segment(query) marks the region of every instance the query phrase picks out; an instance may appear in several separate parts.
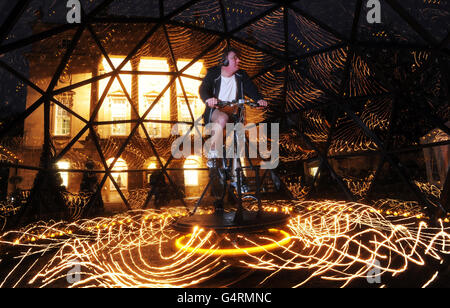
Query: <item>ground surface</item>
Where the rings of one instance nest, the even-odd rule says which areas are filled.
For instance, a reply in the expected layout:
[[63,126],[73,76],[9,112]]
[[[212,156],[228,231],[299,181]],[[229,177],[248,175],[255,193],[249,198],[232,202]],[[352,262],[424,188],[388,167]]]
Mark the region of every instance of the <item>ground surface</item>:
[[[374,207],[362,204],[332,201],[267,201],[263,203],[265,211],[290,213],[291,218],[289,222],[273,231],[262,231],[254,233],[221,235],[198,228],[186,237],[172,228],[174,222],[190,212],[184,207],[167,207],[158,212],[153,209],[132,211],[112,216],[66,223],[38,223],[16,231],[10,231],[0,236],[0,287],[228,287],[246,288],[319,287],[448,287],[450,283],[449,257],[450,251],[450,225],[447,218],[433,227],[423,215],[411,209],[385,205]],[[210,215],[211,209],[202,209],[195,215]],[[257,252],[249,248],[264,247]]]

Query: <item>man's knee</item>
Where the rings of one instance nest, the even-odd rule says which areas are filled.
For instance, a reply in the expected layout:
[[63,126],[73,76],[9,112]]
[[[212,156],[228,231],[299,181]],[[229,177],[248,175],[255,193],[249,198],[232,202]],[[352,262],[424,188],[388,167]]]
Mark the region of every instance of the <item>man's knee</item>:
[[216,123],[220,125],[223,130],[225,128],[227,123],[228,123],[228,116],[225,114],[221,114],[218,118]]

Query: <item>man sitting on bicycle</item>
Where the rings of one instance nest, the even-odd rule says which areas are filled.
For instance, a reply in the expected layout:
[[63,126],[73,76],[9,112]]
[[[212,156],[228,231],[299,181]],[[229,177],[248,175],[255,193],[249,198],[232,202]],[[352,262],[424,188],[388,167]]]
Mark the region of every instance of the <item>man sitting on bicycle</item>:
[[262,97],[257,88],[248,75],[244,70],[239,69],[239,65],[240,61],[238,51],[230,47],[223,53],[221,65],[209,69],[200,87],[199,92],[200,96],[203,101],[207,105],[203,116],[205,125],[211,123],[215,123],[222,133],[213,132],[211,138],[211,148],[207,155],[209,160],[208,165],[210,168],[214,166],[214,159],[219,158],[217,146],[222,144],[223,132],[232,115],[218,109],[217,104],[221,101],[231,102],[232,101],[243,99],[247,96],[256,102],[262,107],[266,107],[268,104]]

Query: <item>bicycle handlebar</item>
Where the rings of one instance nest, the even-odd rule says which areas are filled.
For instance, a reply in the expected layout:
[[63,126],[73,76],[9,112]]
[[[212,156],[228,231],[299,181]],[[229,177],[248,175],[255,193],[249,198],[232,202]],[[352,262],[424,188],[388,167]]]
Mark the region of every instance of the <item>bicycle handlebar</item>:
[[231,106],[241,106],[246,105],[250,107],[264,107],[262,106],[261,106],[257,103],[249,101],[251,100],[240,99],[239,100],[227,101],[219,101],[216,106],[220,108],[222,107]]

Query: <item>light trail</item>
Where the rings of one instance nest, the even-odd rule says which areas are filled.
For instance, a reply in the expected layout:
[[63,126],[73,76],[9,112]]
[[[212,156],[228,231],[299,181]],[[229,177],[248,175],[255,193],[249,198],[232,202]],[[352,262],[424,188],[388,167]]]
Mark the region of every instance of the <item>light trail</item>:
[[[203,284],[213,283],[219,286],[227,286],[226,282],[221,282],[221,273],[235,266],[266,274],[258,286],[280,285],[294,287],[311,285],[318,279],[343,287],[348,286],[353,282],[366,283],[371,279],[381,278],[383,287],[389,287],[389,281],[407,273],[411,266],[426,267],[431,259],[443,263],[450,253],[450,224],[442,219],[437,227],[430,227],[425,221],[425,215],[420,216],[410,208],[386,207],[394,200],[385,200],[375,208],[364,204],[332,201],[275,201],[262,203],[266,211],[290,213],[292,217],[287,225],[280,228],[280,232],[218,236],[215,232],[196,229],[188,236],[184,236],[170,228],[175,220],[188,214],[185,208],[169,208],[159,212],[152,210],[136,210],[110,217],[80,220],[72,223],[40,222],[29,226],[19,231],[11,231],[0,236],[1,259],[12,258],[10,269],[3,268],[3,259],[0,264],[0,287],[19,287],[23,286],[42,287],[62,286],[67,287],[193,287]],[[293,271],[299,273],[297,281],[285,280],[283,275]],[[264,245],[277,245],[277,250],[263,249]],[[199,214],[210,214],[211,209],[203,209]],[[439,273],[435,274],[430,281],[439,281]],[[417,281],[418,286],[427,286],[431,283]],[[220,253],[221,249],[230,252],[225,255]]]
[[[291,241],[290,235],[286,232],[281,230],[273,229],[269,229],[268,231],[273,234],[280,233],[285,237],[279,241],[276,241],[270,244],[263,245],[254,243],[251,247],[240,247],[236,245],[236,248],[217,248],[213,249],[209,248],[205,249],[193,247],[188,243],[184,243],[185,238],[189,239],[193,237],[193,234],[183,236],[176,240],[175,245],[177,249],[195,253],[198,254],[202,254],[218,256],[237,256],[249,254],[257,254],[263,252],[267,252],[276,249],[281,248],[286,245]],[[194,230],[194,234],[198,231]]]

